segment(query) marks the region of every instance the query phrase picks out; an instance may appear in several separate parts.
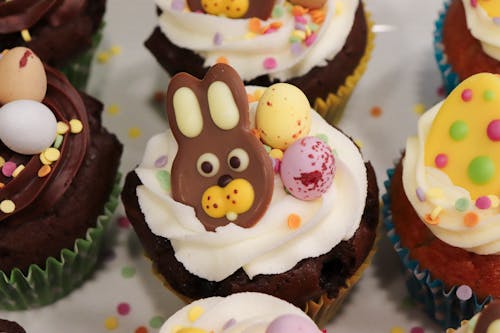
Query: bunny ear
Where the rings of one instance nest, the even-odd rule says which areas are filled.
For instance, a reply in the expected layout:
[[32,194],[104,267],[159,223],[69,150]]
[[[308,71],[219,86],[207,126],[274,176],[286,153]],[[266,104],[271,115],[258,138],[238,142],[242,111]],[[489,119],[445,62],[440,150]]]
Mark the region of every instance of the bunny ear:
[[207,95],[209,108],[211,117],[216,126],[224,130],[231,130],[237,126],[240,118],[239,110],[229,86],[224,81],[216,81],[211,83],[208,89]]

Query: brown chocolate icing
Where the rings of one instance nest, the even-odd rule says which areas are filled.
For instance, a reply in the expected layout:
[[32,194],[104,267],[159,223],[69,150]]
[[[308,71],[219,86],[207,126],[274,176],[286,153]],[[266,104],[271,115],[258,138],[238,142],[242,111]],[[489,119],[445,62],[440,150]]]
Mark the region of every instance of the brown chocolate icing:
[[[61,156],[52,166],[52,171],[46,176],[42,178],[37,176],[37,172],[43,166],[38,155],[28,156],[14,153],[2,144],[0,148],[0,155],[7,161],[25,165],[25,169],[15,178],[0,176],[0,180],[6,185],[0,189],[0,202],[7,199],[13,201],[16,206],[15,212],[8,214],[0,211],[0,221],[19,212],[29,206],[31,213],[35,215],[38,214],[38,209],[58,200],[64,193],[80,167],[86,152],[89,139],[88,121],[85,106],[78,92],[70,86],[66,78],[60,73],[49,67],[45,66],[48,79],[48,87],[46,97],[42,102],[51,109],[57,120],[69,124],[70,120],[77,119],[82,122],[84,130],[80,134],[74,135],[69,132],[64,135],[62,146],[59,148]],[[43,190],[47,195],[37,200],[36,205],[32,204]]]
[[[92,36],[98,29],[101,23],[105,8],[105,0],[13,0],[8,2],[0,1],[0,51],[18,46],[25,46],[31,49],[46,63],[52,66],[62,66],[76,56],[87,49],[92,45]],[[32,40],[28,43],[23,39],[20,33],[24,28],[29,30]]]
[[[271,15],[275,2],[275,0],[249,0],[249,7],[247,11],[241,18],[250,18],[255,17],[259,18],[263,20],[267,20]],[[203,8],[201,0],[187,0],[188,5],[191,11],[201,11],[205,12],[204,8]]]
[[26,333],[26,332],[20,325],[15,322],[10,321],[6,320],[0,319],[0,332],[4,333]]
[[[167,114],[173,134],[180,147],[172,166],[172,175],[171,179],[173,199],[193,207],[198,218],[203,224],[207,230],[213,231],[216,227],[225,225],[231,222],[226,217],[216,218],[211,217],[205,213],[202,204],[203,193],[210,187],[218,184],[223,189],[227,184],[220,185],[221,179],[225,178],[232,179],[242,178],[248,181],[253,187],[255,198],[250,210],[241,213],[233,223],[246,228],[253,226],[265,212],[270,202],[273,193],[274,175],[271,161],[263,146],[251,131],[249,127],[249,108],[245,88],[237,72],[230,66],[223,64],[217,64],[211,68],[202,81],[186,73],[180,73],[171,79],[167,93]],[[178,125],[177,113],[174,109],[174,95],[180,88],[188,88],[195,94],[201,109],[203,121],[203,128],[200,134],[192,138],[185,136],[181,131]],[[222,129],[217,126],[211,117],[207,92],[213,82],[221,82],[227,84],[233,97],[228,97],[227,103],[235,102],[239,113],[239,121],[235,127],[230,129]],[[218,172],[209,177],[200,174],[197,168],[197,160],[205,153],[212,153],[218,158],[220,165]],[[241,171],[236,171],[228,165],[228,155],[236,148],[243,149],[248,155],[250,163],[246,169]]]
[[488,305],[485,309],[483,309],[478,318],[473,333],[487,333],[489,326],[495,321],[500,319],[500,301],[494,301]]

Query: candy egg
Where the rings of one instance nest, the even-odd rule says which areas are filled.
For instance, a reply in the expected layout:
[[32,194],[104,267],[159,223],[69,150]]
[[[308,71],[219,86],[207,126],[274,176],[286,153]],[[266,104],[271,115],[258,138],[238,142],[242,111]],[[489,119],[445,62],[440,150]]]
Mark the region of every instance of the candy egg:
[[43,104],[32,100],[17,100],[4,105],[0,109],[0,140],[10,149],[18,153],[28,155],[37,154],[50,147],[56,137],[57,125],[57,121],[51,110]]
[[34,100],[40,103],[45,96],[47,87],[47,80],[45,71],[41,61],[30,49],[23,47],[16,47],[6,52],[0,60],[0,104],[5,104],[15,100],[23,99]]
[[278,317],[271,322],[265,332],[266,333],[284,333],[282,332],[291,333],[317,333],[320,331],[311,319],[305,318],[301,316],[291,314],[287,314]]
[[262,141],[273,148],[285,149],[298,139],[307,136],[309,133],[311,124],[310,105],[307,98],[303,92],[295,86],[285,83],[278,83],[267,88],[261,97],[256,112],[256,126],[260,133]]
[[318,9],[324,6],[326,2],[326,0],[290,0],[291,3],[297,5],[299,5],[306,8],[313,9]]
[[281,164],[280,173],[282,181],[286,189],[295,197],[302,200],[312,200],[318,198],[329,189],[333,181],[335,170],[335,162],[333,154],[329,146],[318,138],[309,136],[301,139],[292,144],[285,152]]

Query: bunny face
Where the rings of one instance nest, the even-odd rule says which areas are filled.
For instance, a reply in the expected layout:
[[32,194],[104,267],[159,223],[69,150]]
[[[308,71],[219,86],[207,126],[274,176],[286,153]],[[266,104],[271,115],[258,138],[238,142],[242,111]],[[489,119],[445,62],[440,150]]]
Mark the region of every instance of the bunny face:
[[198,218],[207,230],[212,231],[231,222],[246,228],[253,226],[264,213],[270,202],[273,191],[274,177],[272,163],[263,146],[250,130],[247,97],[243,84],[237,73],[229,65],[217,64],[210,69],[204,79],[200,81],[189,74],[182,73],[172,77],[167,94],[167,114],[173,134],[178,144],[179,148],[172,166],[172,195],[175,200],[193,207]]
[[230,18],[246,18],[257,17],[263,20],[268,19],[271,15],[272,10],[276,0],[186,0],[191,11],[202,11],[208,14],[215,15],[224,15]]

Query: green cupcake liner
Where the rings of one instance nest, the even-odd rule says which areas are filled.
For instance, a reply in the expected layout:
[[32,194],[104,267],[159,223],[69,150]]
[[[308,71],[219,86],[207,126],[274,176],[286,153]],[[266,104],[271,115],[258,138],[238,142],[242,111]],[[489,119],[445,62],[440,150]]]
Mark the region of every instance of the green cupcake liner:
[[7,310],[21,310],[43,306],[52,303],[65,296],[82,284],[93,271],[95,267],[104,244],[107,231],[110,226],[111,218],[119,202],[121,174],[117,174],[114,186],[109,198],[104,207],[102,215],[98,216],[96,227],[89,228],[84,239],[80,238],[76,240],[73,249],[62,249],[59,260],[53,257],[47,258],[44,268],[34,264],[29,266],[27,276],[22,271],[16,268],[11,271],[9,275],[0,270],[0,309]]
[[88,50],[71,61],[66,65],[59,68],[59,70],[65,74],[68,79],[77,90],[85,91],[86,89],[90,73],[91,66],[93,61],[94,55],[102,39],[103,35],[104,24],[103,22],[98,30],[92,37],[92,46]]

